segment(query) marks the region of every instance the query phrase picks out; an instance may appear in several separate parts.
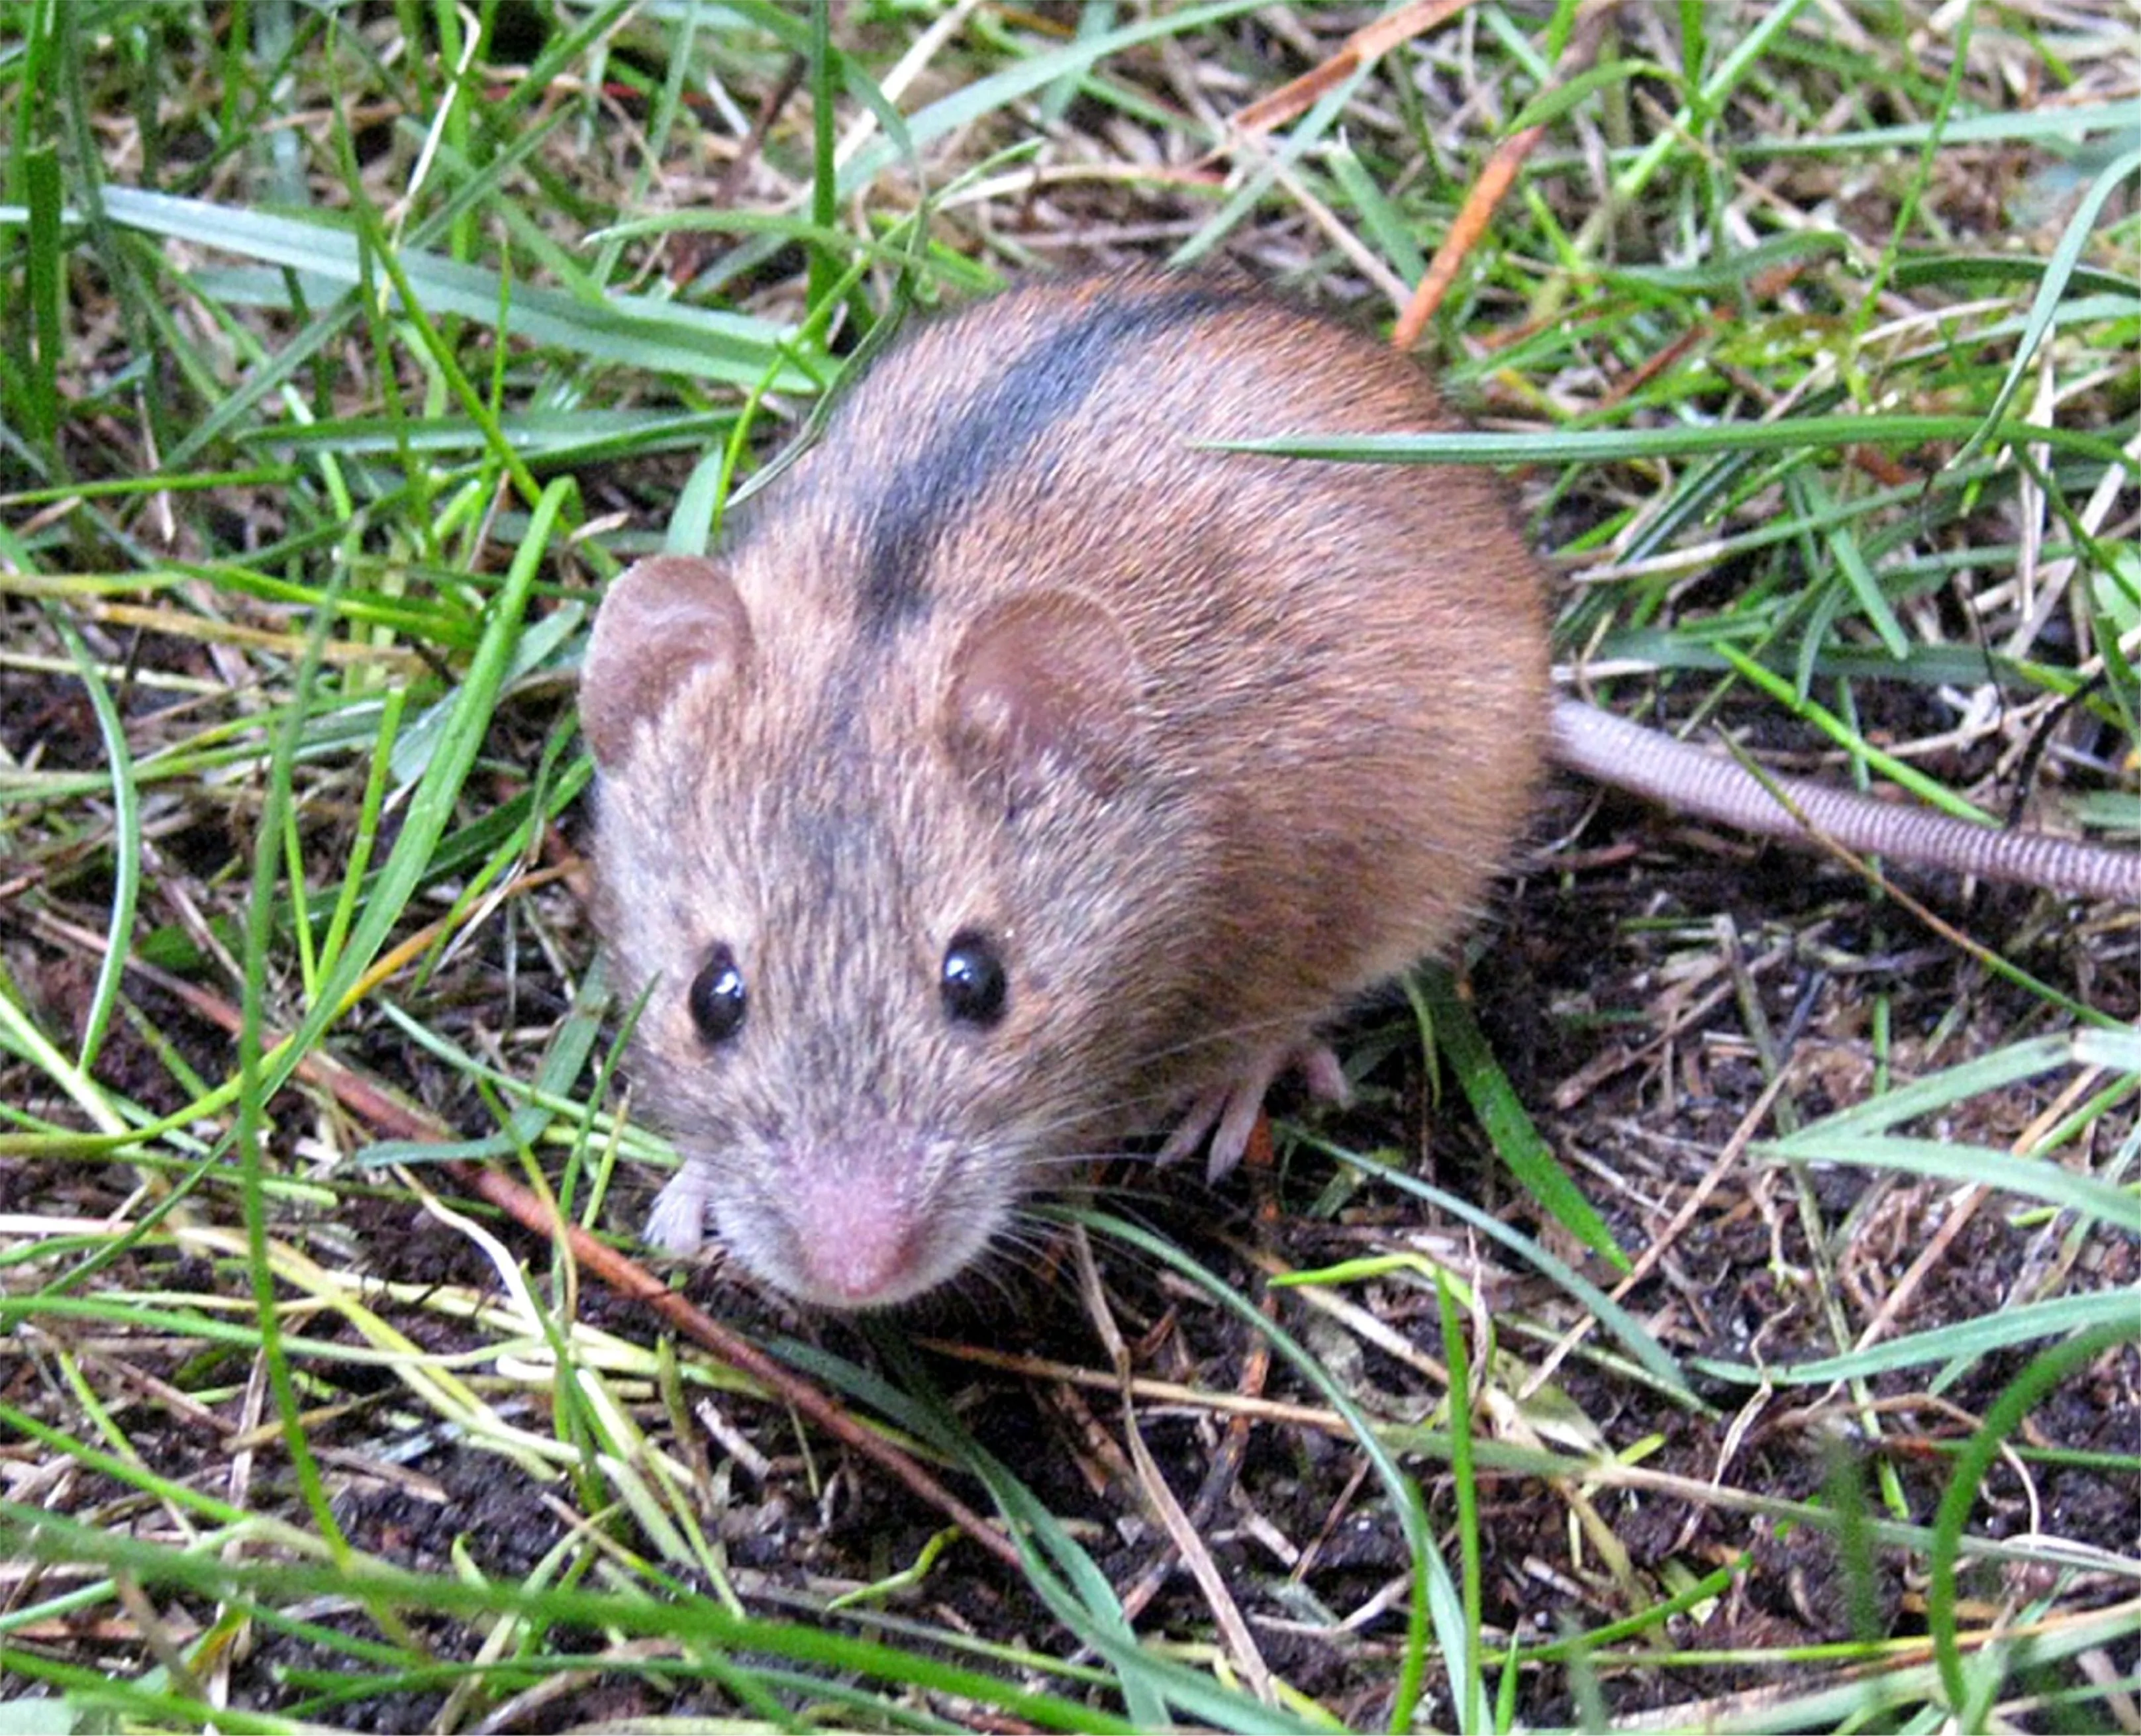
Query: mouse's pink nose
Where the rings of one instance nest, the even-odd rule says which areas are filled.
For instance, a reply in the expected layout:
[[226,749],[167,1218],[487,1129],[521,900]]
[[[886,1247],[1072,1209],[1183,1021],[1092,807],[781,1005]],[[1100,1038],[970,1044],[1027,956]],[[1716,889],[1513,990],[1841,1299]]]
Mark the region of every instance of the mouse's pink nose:
[[861,1173],[831,1171],[810,1178],[796,1191],[792,1221],[805,1294],[828,1306],[862,1309],[903,1299],[917,1290],[915,1267],[924,1239],[897,1178],[869,1173],[869,1166],[861,1166]]

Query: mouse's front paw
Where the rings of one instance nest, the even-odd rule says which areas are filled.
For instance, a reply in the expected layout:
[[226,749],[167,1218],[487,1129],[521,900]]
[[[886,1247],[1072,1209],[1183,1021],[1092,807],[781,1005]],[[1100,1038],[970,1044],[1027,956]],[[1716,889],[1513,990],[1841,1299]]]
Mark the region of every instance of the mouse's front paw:
[[709,1200],[704,1183],[688,1163],[661,1189],[648,1215],[643,1237],[649,1243],[672,1254],[687,1257],[697,1252],[705,1242]]

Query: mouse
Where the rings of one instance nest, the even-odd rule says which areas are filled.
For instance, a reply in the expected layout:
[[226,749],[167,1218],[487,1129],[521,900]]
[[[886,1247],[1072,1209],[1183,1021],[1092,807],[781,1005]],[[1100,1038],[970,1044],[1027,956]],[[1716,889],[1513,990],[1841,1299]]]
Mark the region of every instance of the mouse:
[[647,1241],[682,1255],[712,1239],[755,1278],[800,1302],[838,1311],[891,1307],[932,1291],[1034,1235],[1021,1207],[1142,1138],[1173,1158],[1204,1147],[1215,1179],[1241,1158],[1268,1085],[1290,1067],[1323,1095],[1342,1095],[1343,1077],[1320,1035],[1349,1004],[1462,935],[1518,838],[1549,760],[1714,819],[1782,837],[1811,825],[1852,848],[2094,897],[2141,899],[2141,854],[1978,826],[1794,779],[1769,784],[1735,761],[1552,694],[1546,583],[1502,480],[1472,466],[1396,471],[1217,450],[1277,433],[1411,434],[1463,426],[1420,365],[1371,337],[1243,280],[1147,270],[1031,283],[914,324],[842,388],[820,430],[711,554],[643,558],[608,588],[581,668],[580,719],[596,765],[593,914],[635,1024],[634,1089],[683,1158],[650,1212]]

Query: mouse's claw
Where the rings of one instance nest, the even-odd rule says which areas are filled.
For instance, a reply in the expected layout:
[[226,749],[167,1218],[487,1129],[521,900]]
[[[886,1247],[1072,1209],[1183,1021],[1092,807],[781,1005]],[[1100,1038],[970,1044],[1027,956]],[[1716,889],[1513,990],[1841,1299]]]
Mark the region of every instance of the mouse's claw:
[[1245,1153],[1271,1083],[1289,1067],[1299,1074],[1316,1099],[1341,1107],[1349,1100],[1350,1089],[1337,1055],[1325,1044],[1311,1043],[1268,1050],[1257,1056],[1234,1078],[1201,1094],[1163,1145],[1158,1156],[1161,1162],[1176,1161],[1194,1150],[1209,1132],[1207,1178],[1215,1184],[1236,1168]]

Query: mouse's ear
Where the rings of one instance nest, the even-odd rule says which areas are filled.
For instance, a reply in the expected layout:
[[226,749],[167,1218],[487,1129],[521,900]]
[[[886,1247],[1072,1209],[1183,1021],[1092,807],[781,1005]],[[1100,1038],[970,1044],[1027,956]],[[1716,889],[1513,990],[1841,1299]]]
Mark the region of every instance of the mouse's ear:
[[753,638],[746,607],[723,566],[707,558],[664,554],[640,561],[620,576],[606,593],[596,617],[581,671],[578,701],[582,725],[599,767],[610,770],[623,762],[638,720],[659,716],[685,676],[713,666],[734,674],[748,664]]
[[1052,765],[1104,789],[1122,775],[1139,726],[1138,707],[1142,671],[1115,617],[1095,602],[1070,591],[1034,591],[992,603],[972,623],[952,659],[943,718],[945,737],[955,760],[971,779],[1020,787]]

